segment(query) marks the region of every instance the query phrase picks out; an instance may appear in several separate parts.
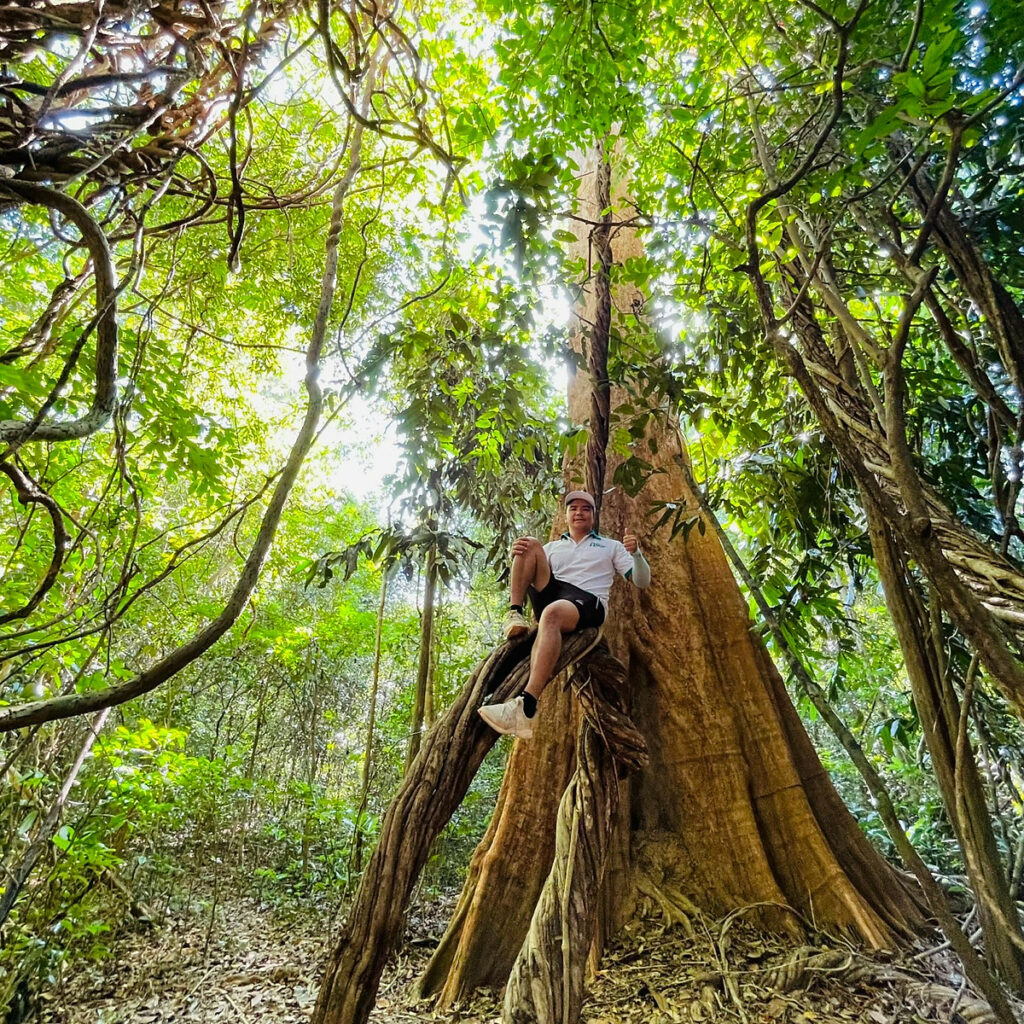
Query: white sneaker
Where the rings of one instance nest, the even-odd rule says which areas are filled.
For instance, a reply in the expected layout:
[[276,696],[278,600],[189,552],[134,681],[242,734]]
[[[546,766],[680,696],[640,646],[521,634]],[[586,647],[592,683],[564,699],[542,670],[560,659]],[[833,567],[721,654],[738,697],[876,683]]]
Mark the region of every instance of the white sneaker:
[[511,639],[523,635],[529,631],[530,627],[529,620],[520,612],[513,609],[509,609],[502,626],[506,638]]
[[532,720],[525,715],[522,695],[500,704],[486,705],[479,708],[478,713],[496,732],[503,734],[511,734],[522,739],[529,739],[533,737]]

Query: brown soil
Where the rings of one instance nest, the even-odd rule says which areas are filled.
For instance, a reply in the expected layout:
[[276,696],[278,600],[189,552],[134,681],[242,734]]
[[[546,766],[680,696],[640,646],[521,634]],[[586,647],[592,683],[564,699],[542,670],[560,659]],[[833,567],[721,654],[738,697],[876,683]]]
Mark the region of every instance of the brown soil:
[[[920,1024],[931,1021],[983,1024],[993,1019],[966,988],[955,961],[942,949],[897,957],[870,953],[820,935],[814,945],[798,947],[754,930],[739,912],[719,921],[698,921],[693,936],[678,928],[666,931],[654,923],[630,929],[612,946],[596,978],[590,980],[582,1024],[656,1024],[736,1021],[742,1024]],[[327,914],[304,907],[283,911],[237,897],[216,909],[184,914],[147,931],[127,931],[110,939],[110,957],[98,963],[83,963],[41,1002],[43,1024],[168,1024],[186,1022],[249,1024],[304,1024],[309,1019],[332,930]],[[446,1014],[435,1014],[430,1003],[412,1003],[407,993],[443,931],[453,906],[454,894],[443,899],[419,901],[410,914],[405,945],[384,976],[371,1024],[404,1024],[429,1020],[459,1024],[491,1024],[500,1017],[500,997],[487,991]]]

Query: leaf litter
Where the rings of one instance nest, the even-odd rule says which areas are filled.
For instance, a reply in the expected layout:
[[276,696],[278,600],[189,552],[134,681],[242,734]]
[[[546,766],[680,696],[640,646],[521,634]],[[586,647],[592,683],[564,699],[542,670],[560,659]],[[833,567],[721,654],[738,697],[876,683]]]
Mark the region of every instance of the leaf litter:
[[[589,978],[581,1024],[850,1024],[928,1024],[995,1024],[991,1010],[970,991],[956,961],[942,946],[894,953],[872,952],[821,934],[801,947],[754,929],[733,915],[720,921],[699,921],[691,934],[679,927],[667,930],[652,921],[634,922],[610,945],[595,976]],[[320,906],[272,907],[236,895],[211,911],[200,907],[167,918],[159,928],[124,930],[112,938],[109,958],[96,962],[78,962],[74,971],[40,999],[42,1024],[220,1024],[305,1024],[310,1019],[325,961],[337,932],[335,919]],[[409,912],[405,942],[383,976],[370,1024],[410,1024],[421,1020],[457,1024],[493,1024],[501,1018],[501,993],[485,990],[451,1010],[439,1011],[428,1001],[415,1002],[408,994],[447,924],[457,892],[436,898],[420,898]]]

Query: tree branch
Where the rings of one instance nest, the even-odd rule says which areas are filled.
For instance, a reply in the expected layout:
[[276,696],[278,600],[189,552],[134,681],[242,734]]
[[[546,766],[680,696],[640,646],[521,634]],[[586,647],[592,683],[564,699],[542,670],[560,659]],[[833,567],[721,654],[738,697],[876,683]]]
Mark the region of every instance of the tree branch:
[[[118,329],[116,320],[117,304],[117,286],[112,254],[107,239],[89,212],[75,199],[51,187],[6,179],[0,182],[0,192],[8,192],[20,201],[44,206],[61,213],[77,226],[91,255],[95,276],[96,312],[91,322],[97,332],[95,392],[90,411],[76,421],[44,424],[43,420],[70,374],[73,363],[67,364],[49,398],[30,421],[0,421],[0,439],[16,447],[29,441],[61,441],[84,437],[102,428],[110,420],[117,398]],[[77,347],[79,352],[92,327],[84,330]]]
[[29,600],[20,608],[0,615],[0,624],[29,616],[42,601],[55,582],[63,562],[68,536],[64,525],[62,512],[58,504],[51,496],[34,484],[26,474],[11,462],[0,462],[0,471],[9,477],[15,486],[19,501],[24,506],[38,504],[45,508],[51,519],[53,534],[53,553],[47,571]]

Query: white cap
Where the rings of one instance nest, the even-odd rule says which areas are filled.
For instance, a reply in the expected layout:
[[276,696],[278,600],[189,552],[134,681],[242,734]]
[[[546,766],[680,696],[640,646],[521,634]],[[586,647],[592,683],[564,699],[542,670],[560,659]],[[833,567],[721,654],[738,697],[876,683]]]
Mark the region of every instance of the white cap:
[[588,492],[581,490],[575,490],[566,494],[564,501],[566,508],[573,500],[582,500],[588,503],[596,513],[596,504],[592,495]]

